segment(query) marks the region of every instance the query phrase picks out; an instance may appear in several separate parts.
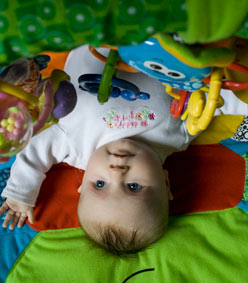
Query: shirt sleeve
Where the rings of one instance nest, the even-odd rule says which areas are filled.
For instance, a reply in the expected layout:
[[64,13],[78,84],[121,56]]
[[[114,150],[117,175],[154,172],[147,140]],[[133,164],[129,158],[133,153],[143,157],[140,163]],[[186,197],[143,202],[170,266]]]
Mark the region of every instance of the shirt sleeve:
[[63,161],[69,153],[70,147],[65,133],[59,126],[55,125],[45,130],[31,139],[29,143],[23,151],[17,154],[16,160],[11,168],[10,177],[5,188],[0,196],[13,199],[24,203],[31,206],[34,206],[39,193],[40,187],[46,176],[45,173],[50,169],[52,165]]

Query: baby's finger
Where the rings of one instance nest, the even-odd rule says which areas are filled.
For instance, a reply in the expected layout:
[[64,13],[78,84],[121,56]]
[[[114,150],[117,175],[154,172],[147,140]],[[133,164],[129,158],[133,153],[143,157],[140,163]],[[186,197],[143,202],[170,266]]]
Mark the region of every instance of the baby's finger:
[[9,229],[12,230],[14,229],[20,217],[20,213],[16,213],[13,217],[12,220],[11,225],[10,223]]
[[29,222],[32,224],[33,224],[34,220],[34,212],[33,208],[30,208],[27,213]]
[[5,219],[2,226],[3,228],[7,228],[8,225],[10,221],[13,217],[15,213],[13,210],[9,209],[5,217]]
[[26,219],[26,216],[22,216],[21,214],[21,218],[20,216],[18,223],[18,228],[21,228],[23,225]]
[[0,216],[9,208],[7,203],[5,201],[0,208]]

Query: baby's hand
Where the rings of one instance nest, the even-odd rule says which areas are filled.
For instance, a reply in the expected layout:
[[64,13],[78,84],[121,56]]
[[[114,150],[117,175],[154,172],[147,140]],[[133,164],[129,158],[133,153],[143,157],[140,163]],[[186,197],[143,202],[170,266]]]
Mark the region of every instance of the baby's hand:
[[13,230],[17,223],[18,223],[17,227],[20,228],[22,227],[27,217],[28,217],[29,222],[33,224],[33,219],[34,217],[33,212],[33,208],[30,206],[18,201],[7,198],[0,208],[0,217],[6,210],[8,211],[2,226],[4,228],[6,228],[11,220],[12,218],[12,221],[9,227],[10,230]]

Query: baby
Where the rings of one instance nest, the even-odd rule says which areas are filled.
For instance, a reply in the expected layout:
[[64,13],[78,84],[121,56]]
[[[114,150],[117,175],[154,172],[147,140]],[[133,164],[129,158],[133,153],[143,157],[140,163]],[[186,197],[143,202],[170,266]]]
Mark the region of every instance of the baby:
[[[184,123],[179,119],[175,119],[168,113],[172,99],[165,92],[162,84],[140,73],[134,74],[119,72],[119,77],[135,84],[143,91],[150,94],[150,100],[127,101],[120,97],[111,99],[103,105],[99,104],[95,96],[78,88],[78,76],[87,73],[102,73],[105,65],[88,52],[88,46],[82,46],[69,53],[65,68],[77,90],[78,102],[73,112],[58,123],[34,137],[23,151],[17,155],[16,161],[11,169],[11,174],[2,196],[7,198],[0,209],[0,215],[7,211],[3,226],[12,229],[16,226],[21,227],[27,217],[33,224],[33,209],[46,173],[54,163],[65,162],[72,166],[85,170],[83,182],[79,189],[80,197],[78,205],[78,217],[83,229],[90,238],[103,247],[112,251],[123,252],[130,252],[137,251],[156,241],[165,233],[168,223],[168,214],[169,202],[172,198],[167,171],[163,170],[162,166],[167,156],[176,151],[184,150],[193,138],[188,134]],[[237,107],[239,115],[247,113],[247,105],[243,103],[241,109]],[[221,110],[225,113],[225,106],[230,112],[230,104],[226,103]],[[236,101],[232,108],[236,109]],[[227,92],[230,97],[233,93]]]
[[92,155],[87,165],[82,185],[79,189],[81,195],[78,207],[78,215],[80,223],[84,229],[97,243],[101,244],[111,250],[128,251],[137,250],[155,241],[162,236],[167,226],[168,220],[168,200],[172,198],[169,188],[168,173],[163,170],[161,161],[156,153],[147,144],[131,139],[121,139],[106,144],[97,149]]

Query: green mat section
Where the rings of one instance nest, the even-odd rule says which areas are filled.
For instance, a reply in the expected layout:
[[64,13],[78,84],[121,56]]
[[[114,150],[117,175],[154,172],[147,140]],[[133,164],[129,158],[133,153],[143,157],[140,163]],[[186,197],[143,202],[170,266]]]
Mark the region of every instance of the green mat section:
[[178,33],[186,43],[204,42],[211,42],[227,38],[235,35],[248,38],[248,0],[147,0],[31,0],[0,0],[0,64],[5,65],[17,58],[32,56],[44,51],[65,51],[87,43],[97,46],[106,43],[112,45],[129,45],[139,43],[158,32],[173,33]]
[[[120,258],[108,254],[101,249],[96,247],[86,240],[83,232],[79,229],[71,229],[47,231],[41,232],[36,236],[13,267],[6,281],[7,283],[30,282],[50,282],[57,283],[80,282],[94,283],[111,282],[124,282],[147,283],[155,282],[182,283],[188,282],[193,283],[208,283],[213,282],[238,283],[247,282],[247,256],[248,252],[247,237],[248,232],[247,213],[237,207],[225,210],[171,217],[168,231],[164,237],[150,248],[135,255]],[[143,272],[134,274],[143,270]]]
[[188,20],[187,25],[187,30],[179,34],[187,43],[193,43],[198,42],[202,43],[218,41],[219,40],[228,38],[233,35],[241,36],[247,38],[248,36],[248,19],[247,15],[248,9],[248,2],[245,0],[198,0],[188,0],[187,3]]

